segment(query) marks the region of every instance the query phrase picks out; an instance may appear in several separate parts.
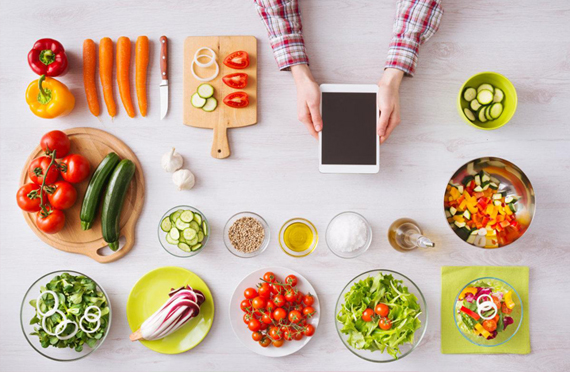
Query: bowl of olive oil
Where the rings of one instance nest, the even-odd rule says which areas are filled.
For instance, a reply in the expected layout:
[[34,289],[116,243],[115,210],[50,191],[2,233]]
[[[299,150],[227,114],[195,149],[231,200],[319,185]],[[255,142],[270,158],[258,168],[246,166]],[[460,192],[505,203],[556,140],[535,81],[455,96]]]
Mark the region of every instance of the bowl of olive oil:
[[318,233],[316,227],[309,221],[303,218],[294,218],[285,222],[281,228],[279,234],[279,244],[283,251],[290,256],[298,258],[307,256],[313,252],[317,246],[318,242]]

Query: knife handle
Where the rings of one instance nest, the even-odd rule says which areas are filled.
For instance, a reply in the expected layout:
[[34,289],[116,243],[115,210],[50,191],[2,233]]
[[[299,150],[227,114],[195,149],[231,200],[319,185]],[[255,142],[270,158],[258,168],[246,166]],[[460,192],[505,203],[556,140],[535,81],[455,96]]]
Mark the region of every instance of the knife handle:
[[161,46],[160,59],[161,79],[164,80],[168,80],[168,40],[166,36],[161,36],[160,39]]

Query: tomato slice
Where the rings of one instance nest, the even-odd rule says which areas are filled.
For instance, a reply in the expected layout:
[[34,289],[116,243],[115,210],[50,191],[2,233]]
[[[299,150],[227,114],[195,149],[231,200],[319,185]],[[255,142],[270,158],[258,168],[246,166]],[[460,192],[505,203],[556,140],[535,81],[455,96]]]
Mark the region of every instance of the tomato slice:
[[222,79],[225,84],[231,88],[236,89],[242,89],[246,87],[247,85],[248,79],[248,75],[244,73],[234,73],[224,76]]
[[227,66],[233,69],[244,69],[248,67],[250,62],[249,61],[249,56],[247,52],[243,51],[237,51],[230,54],[224,59],[223,63]]
[[247,107],[249,104],[249,98],[246,92],[235,92],[231,93],[224,98],[223,102],[228,106],[234,108],[240,108]]

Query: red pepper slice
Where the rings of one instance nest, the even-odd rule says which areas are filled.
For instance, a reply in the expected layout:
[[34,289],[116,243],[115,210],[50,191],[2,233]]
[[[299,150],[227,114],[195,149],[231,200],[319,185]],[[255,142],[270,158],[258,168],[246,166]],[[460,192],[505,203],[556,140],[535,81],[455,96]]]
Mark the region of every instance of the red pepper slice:
[[68,60],[64,48],[61,43],[53,39],[46,38],[38,40],[28,54],[28,62],[32,70],[39,75],[44,75],[52,77],[59,76],[66,72],[68,65]]
[[469,309],[464,306],[463,305],[460,309],[461,312],[463,312],[471,317],[476,320],[479,320],[480,318],[480,316],[476,313]]

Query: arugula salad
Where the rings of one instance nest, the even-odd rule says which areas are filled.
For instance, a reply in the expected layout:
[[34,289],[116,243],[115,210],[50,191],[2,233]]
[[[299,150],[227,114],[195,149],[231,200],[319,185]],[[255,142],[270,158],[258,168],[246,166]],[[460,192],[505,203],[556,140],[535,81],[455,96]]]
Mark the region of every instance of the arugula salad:
[[344,295],[344,302],[336,318],[343,326],[340,331],[348,336],[347,343],[355,349],[385,352],[397,359],[401,352],[399,347],[407,343],[413,344],[415,332],[421,327],[421,322],[418,318],[422,311],[416,296],[408,291],[401,280],[397,280],[390,274],[379,273],[375,276],[367,278],[354,283],[350,290]]
[[30,321],[31,325],[38,324],[31,335],[38,336],[41,345],[44,349],[50,346],[60,348],[71,348],[78,352],[82,351],[85,344],[91,348],[95,347],[98,341],[105,335],[109,321],[110,308],[106,297],[102,291],[98,290],[96,283],[92,280],[84,276],[75,276],[68,273],[64,273],[54,277],[49,283],[41,287],[39,296],[28,303],[36,309],[36,313]]

